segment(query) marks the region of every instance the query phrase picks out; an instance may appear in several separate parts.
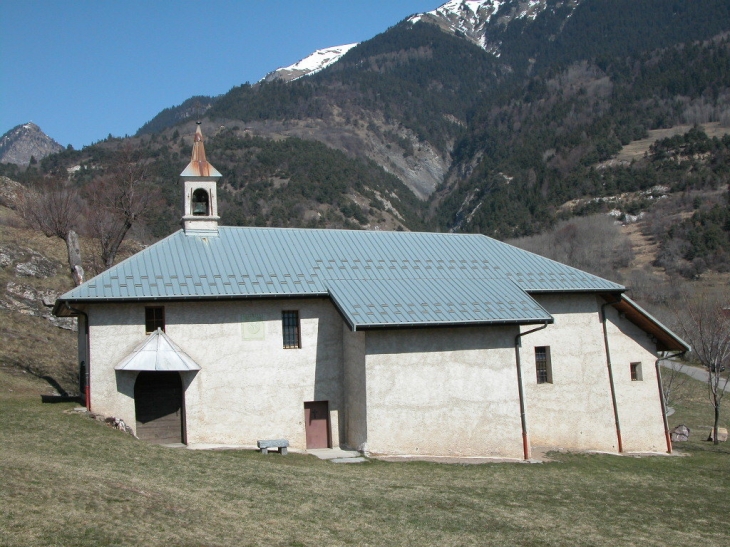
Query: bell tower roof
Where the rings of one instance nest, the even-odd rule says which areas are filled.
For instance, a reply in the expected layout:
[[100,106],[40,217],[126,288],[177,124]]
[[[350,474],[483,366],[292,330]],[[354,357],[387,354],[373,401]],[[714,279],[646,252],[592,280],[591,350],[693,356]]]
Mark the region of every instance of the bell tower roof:
[[211,177],[218,178],[222,177],[221,173],[216,169],[207,161],[204,146],[200,122],[197,122],[197,127],[196,129],[190,162],[180,175],[182,177]]

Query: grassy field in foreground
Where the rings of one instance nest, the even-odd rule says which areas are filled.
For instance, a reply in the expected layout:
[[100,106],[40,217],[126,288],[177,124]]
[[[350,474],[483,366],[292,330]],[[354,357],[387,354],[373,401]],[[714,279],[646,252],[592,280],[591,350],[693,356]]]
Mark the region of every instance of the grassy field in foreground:
[[[0,369],[0,545],[167,545],[265,545],[286,546],[359,545],[730,545],[726,516],[730,499],[730,447],[694,441],[682,447],[690,457],[621,457],[600,455],[560,454],[552,463],[464,465],[371,462],[359,465],[336,465],[298,454],[262,456],[250,451],[193,451],[150,446],[80,415],[66,413],[74,404],[41,404],[39,393],[49,391],[37,378]],[[690,396],[673,417],[672,423],[708,421]],[[701,383],[686,389],[703,390]]]

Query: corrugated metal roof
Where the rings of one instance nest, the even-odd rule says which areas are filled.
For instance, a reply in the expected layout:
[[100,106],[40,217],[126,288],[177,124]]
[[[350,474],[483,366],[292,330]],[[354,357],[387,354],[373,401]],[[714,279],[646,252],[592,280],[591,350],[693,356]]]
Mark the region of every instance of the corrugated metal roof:
[[[349,295],[355,291],[370,292],[382,300],[387,296],[391,305],[402,303],[415,286],[430,287],[451,294],[455,302],[461,293],[465,302],[474,291],[503,290],[513,294],[511,287],[515,286],[527,292],[624,291],[623,286],[481,235],[428,233],[259,228],[219,227],[219,237],[191,236],[179,231],[63,295],[59,301],[138,300],[194,298],[231,298],[327,295],[338,290],[343,302],[355,301]],[[505,311],[496,319],[507,320],[513,316]],[[337,281],[358,281],[348,285]]]
[[332,299],[353,329],[361,328],[449,324],[514,323],[524,324],[552,322],[551,315],[511,281],[495,279],[454,279],[447,283],[440,279],[377,280],[328,280],[328,285]]
[[202,368],[178,346],[162,331],[159,329],[152,333],[115,367],[115,370],[126,371],[198,371]]

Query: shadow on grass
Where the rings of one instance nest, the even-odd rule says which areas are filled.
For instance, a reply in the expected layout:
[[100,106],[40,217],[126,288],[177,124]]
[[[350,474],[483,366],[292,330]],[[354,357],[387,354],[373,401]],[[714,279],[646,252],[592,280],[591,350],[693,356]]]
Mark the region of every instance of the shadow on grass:
[[47,395],[42,394],[41,399],[43,403],[59,403],[76,402],[81,404],[81,397],[78,395],[71,395],[52,377],[48,375],[45,375],[40,377],[56,390],[57,394]]
[[679,452],[694,453],[713,453],[726,455],[730,455],[730,447],[727,442],[722,442],[717,445],[710,441],[696,441],[678,442],[673,444],[674,450]]

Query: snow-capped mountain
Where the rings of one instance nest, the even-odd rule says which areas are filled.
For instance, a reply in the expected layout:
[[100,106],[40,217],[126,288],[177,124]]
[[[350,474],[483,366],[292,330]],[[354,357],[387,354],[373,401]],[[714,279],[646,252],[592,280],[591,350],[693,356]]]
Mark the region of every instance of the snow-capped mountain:
[[[421,21],[438,25],[443,30],[464,37],[488,51],[499,55],[499,44],[490,40],[488,28],[491,25],[507,25],[512,21],[525,18],[534,19],[547,8],[547,0],[450,0],[435,10],[410,17],[408,21],[414,24]],[[574,8],[581,0],[565,0],[556,2],[552,9],[557,9],[565,5]]]
[[52,153],[62,150],[63,146],[45,134],[36,124],[30,122],[25,124],[19,125],[6,132],[0,139],[0,162],[5,163],[12,163],[20,165],[28,165],[32,157],[38,160]]
[[356,42],[351,44],[341,45],[317,50],[305,58],[289,66],[276,69],[265,76],[263,81],[270,81],[279,79],[287,81],[292,81],[307,75],[316,73],[336,62],[349,51],[358,45]]
[[[434,10],[409,17],[407,21],[414,24],[420,21],[437,25],[443,30],[465,38],[492,53],[499,55],[499,43],[490,40],[488,28],[490,24],[507,26],[511,21],[525,18],[534,19],[547,8],[547,0],[450,0]],[[270,81],[277,80],[292,81],[307,75],[316,73],[333,64],[358,44],[354,43],[317,50],[305,58],[289,66],[276,69],[265,76],[261,81]],[[575,8],[581,0],[559,0],[552,6],[552,10],[565,6]]]

